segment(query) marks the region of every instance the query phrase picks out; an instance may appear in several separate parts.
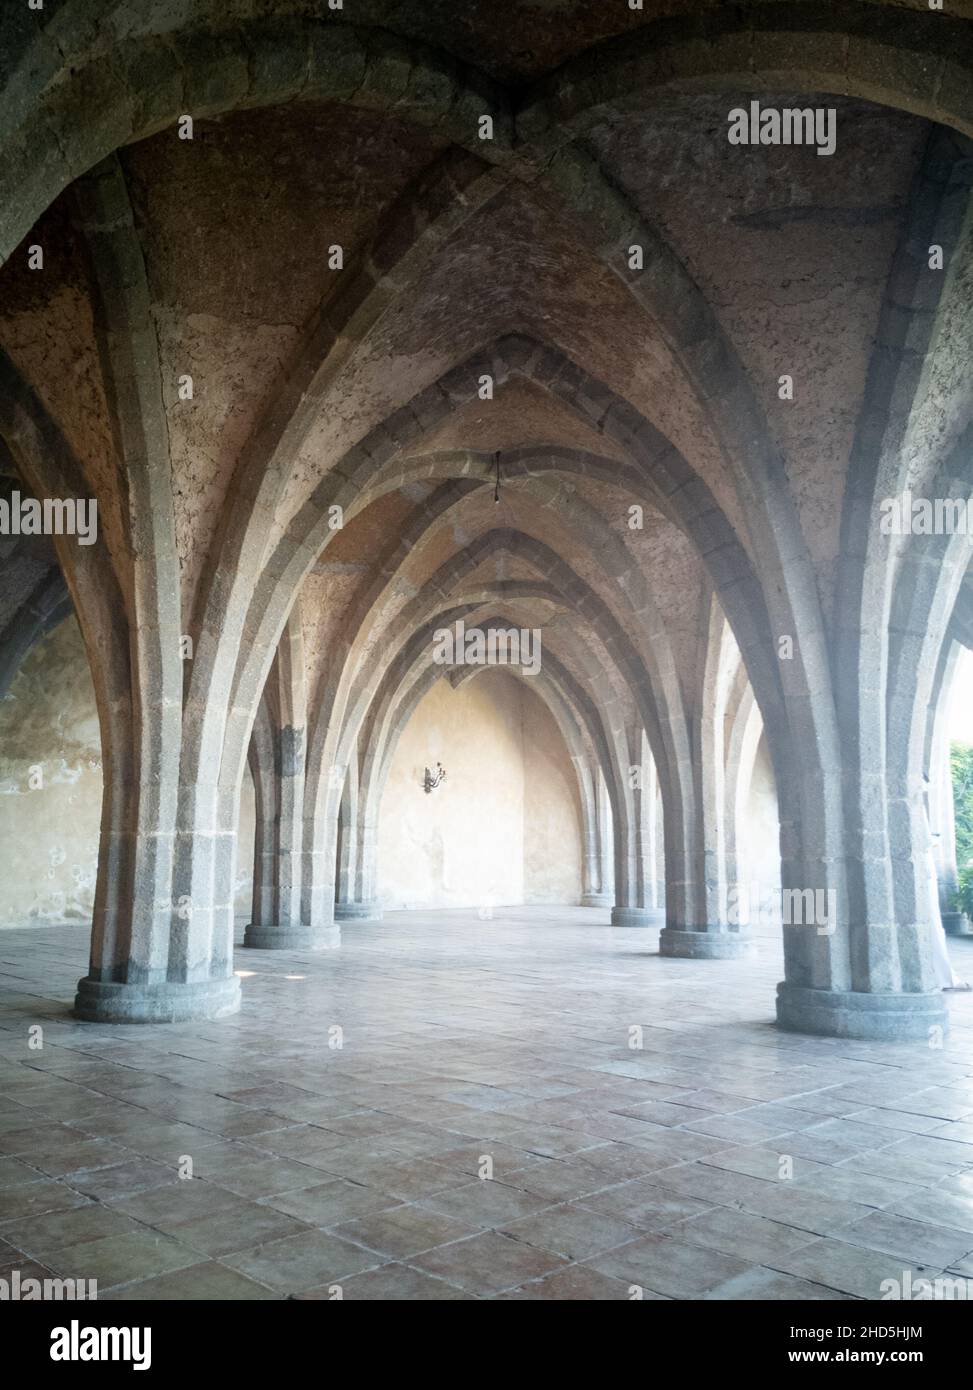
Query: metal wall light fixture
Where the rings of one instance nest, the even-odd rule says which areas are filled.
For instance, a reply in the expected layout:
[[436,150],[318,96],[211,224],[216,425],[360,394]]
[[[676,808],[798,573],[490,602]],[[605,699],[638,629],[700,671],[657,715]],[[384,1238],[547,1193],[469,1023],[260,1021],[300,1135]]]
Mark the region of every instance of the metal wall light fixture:
[[428,794],[446,780],[446,772],[441,763],[437,762],[436,766],[437,770],[434,774],[427,765],[424,771],[424,777],[423,781],[424,791]]

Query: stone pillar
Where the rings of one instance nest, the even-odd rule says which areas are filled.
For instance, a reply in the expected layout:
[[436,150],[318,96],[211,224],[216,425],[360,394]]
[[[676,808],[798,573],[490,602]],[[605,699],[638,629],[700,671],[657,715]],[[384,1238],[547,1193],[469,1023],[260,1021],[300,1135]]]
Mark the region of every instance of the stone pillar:
[[[194,895],[178,853],[177,810],[180,800],[178,734],[171,727],[173,708],[178,715],[178,691],[182,676],[178,642],[173,643],[171,654],[165,653],[162,684],[129,699],[114,698],[109,728],[103,720],[104,793],[98,879],[88,975],[79,980],[73,1013],[81,1020],[106,1023],[156,1023],[218,1018],[238,1010],[241,984],[233,972],[231,932],[226,949],[215,949],[213,937],[213,890]],[[197,846],[213,873],[217,843],[214,805],[212,831]],[[101,659],[111,662],[111,655],[103,649]]]
[[934,852],[938,881],[940,909],[944,928],[950,936],[973,936],[973,925],[963,912],[957,909],[954,902],[959,877],[956,851],[955,811],[947,720],[949,700],[948,692],[934,721],[931,752],[930,781],[930,822],[934,840]]
[[342,791],[338,825],[335,894],[335,912],[338,917],[340,907],[354,900],[354,889],[357,873],[358,845],[357,839],[358,771],[357,757],[352,757]]
[[[158,351],[158,335],[142,251],[121,163],[114,155],[98,163],[75,187],[77,219],[87,242],[96,296],[94,319],[123,477],[119,477],[130,552],[110,557],[102,544],[73,548],[71,587],[92,665],[101,718],[105,786],[99,866],[89,972],[78,984],[74,1013],[81,1019],[103,1022],[151,1022],[218,1017],[239,1007],[240,987],[226,949],[213,951],[212,889],[194,894],[179,853],[178,827],[186,820],[180,777],[187,721],[194,719],[185,702],[180,569],[176,539],[168,426]],[[72,478],[74,463],[45,424],[43,448],[45,471],[60,467],[63,475],[46,489],[51,495],[84,495]],[[204,877],[210,873],[216,838],[215,798],[204,813]],[[0,394],[8,403],[12,394],[5,381]]]
[[[130,796],[128,812],[134,827],[119,834],[103,832],[99,860],[99,898],[109,875],[131,885],[126,916],[109,936],[101,928],[97,896],[89,973],[78,983],[74,1015],[85,1021],[119,1023],[156,1023],[218,1018],[237,1011],[240,1001],[240,981],[233,972],[231,934],[227,950],[215,950],[212,935],[214,917],[212,889],[208,898],[194,895],[184,873],[185,861],[173,856],[173,837],[158,833],[167,816],[156,801],[176,803],[179,770],[172,768],[169,776],[146,797]],[[215,869],[218,834],[214,831],[198,848],[208,852],[211,872]],[[107,799],[108,814],[114,819],[119,804],[114,797]],[[104,760],[107,782],[113,775],[110,756]]]
[[[278,773],[275,827],[271,839],[273,846],[273,883],[271,920],[255,920],[246,927],[243,944],[247,947],[262,949],[311,949],[331,943],[321,931],[302,922],[301,911],[301,886],[304,785],[304,730],[288,726],[276,732],[276,744]],[[258,839],[268,840],[267,828],[258,826]]]
[[[275,779],[273,846],[273,895],[269,917],[265,911],[246,928],[244,946],[260,949],[312,949],[333,944],[331,935],[303,922],[302,910],[303,839],[307,753],[307,711],[305,658],[299,605],[291,613],[281,637],[261,704],[268,709]],[[266,826],[257,832],[265,841],[270,838]]]
[[635,843],[635,902],[627,906],[616,906],[612,913],[613,925],[633,927],[661,927],[664,923],[664,912],[660,904],[661,897],[657,875],[657,838],[659,831],[657,803],[657,779],[655,765],[644,731],[639,727],[632,735],[633,750],[638,757],[632,780],[633,828]]
[[[662,820],[658,781],[655,766],[647,740],[643,733],[643,781],[640,799],[641,872],[643,905],[647,910],[658,912],[664,916],[664,857],[662,851]],[[660,877],[660,860],[663,868]]]
[[585,769],[591,788],[589,808],[585,820],[585,850],[583,907],[611,907],[613,900],[613,884],[612,863],[613,859],[611,814],[607,784],[600,766],[596,764]]
[[710,617],[704,678],[693,717],[692,802],[682,801],[682,814],[692,819],[683,836],[690,846],[686,867],[689,879],[684,896],[688,911],[686,920],[673,920],[676,914],[670,912],[660,938],[660,954],[669,957],[724,959],[751,955],[753,948],[745,923],[732,919],[729,903],[726,852],[725,795],[726,756],[724,728],[728,696],[740,655],[719,605],[713,600],[708,604]]
[[318,786],[306,784],[302,844],[302,921],[306,926],[324,930],[334,927],[335,919],[337,841],[339,832],[339,806],[347,771],[345,764],[334,764],[323,767]]
[[251,927],[269,925],[274,921],[277,847],[277,829],[279,822],[277,803],[278,779],[274,752],[276,744],[266,703],[262,701],[254,727],[248,757],[255,792],[255,835]]
[[[887,631],[868,608],[870,619],[839,634],[850,649],[852,636],[863,654],[858,667],[838,648],[833,696],[839,719],[832,732],[821,718],[816,778],[796,777],[785,748],[775,758],[781,806],[785,979],[778,987],[778,1022],[789,1030],[863,1039],[940,1043],[949,1027],[949,1014],[935,968],[935,900],[924,777],[929,718],[943,634],[952,606],[948,593],[961,582],[955,559],[968,560],[965,548],[949,563],[935,555],[940,536],[922,537],[902,548]],[[807,899],[817,887],[832,888],[824,925],[819,908],[795,923],[789,908],[801,891]],[[799,832],[803,861],[786,847],[791,826]],[[876,517],[868,510],[854,533],[866,536]],[[945,537],[950,542],[968,543],[964,537]]]
[[[368,824],[366,816],[366,796],[361,788],[359,761],[356,748],[351,756],[342,796],[337,848],[338,862],[334,916],[337,921],[380,920],[383,915],[376,896],[375,883],[377,876],[377,827]],[[377,759],[369,765],[375,767]]]

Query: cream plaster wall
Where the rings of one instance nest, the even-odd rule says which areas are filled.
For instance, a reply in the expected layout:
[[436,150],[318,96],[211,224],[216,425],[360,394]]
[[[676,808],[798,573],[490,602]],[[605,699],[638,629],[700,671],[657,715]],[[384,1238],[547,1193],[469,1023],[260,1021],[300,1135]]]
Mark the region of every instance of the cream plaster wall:
[[101,746],[94,694],[79,627],[72,616],[44,638],[28,655],[0,706],[0,926],[90,921],[94,897],[102,790]]
[[775,778],[765,736],[761,735],[756,752],[749,790],[745,803],[741,840],[741,878],[746,886],[757,885],[761,894],[773,894],[775,902],[779,902],[780,875],[779,821]]
[[521,682],[523,743],[525,770],[524,801],[524,902],[529,903],[579,903],[582,891],[582,815],[576,775],[563,737],[547,706]]
[[[444,678],[436,683],[418,705],[396,748],[381,804],[379,830],[379,897],[387,908],[488,907],[527,903],[578,903],[581,892],[581,825],[573,772],[566,746],[548,710],[521,679],[488,669],[455,691]],[[447,781],[429,795],[422,790],[423,769],[439,761],[447,768]]]
[[[48,634],[28,655],[0,706],[0,927],[75,922],[89,925],[93,908],[103,784],[100,732],[93,687],[80,630],[73,615]],[[240,835],[237,880],[237,911],[242,915],[250,912],[255,824],[253,786],[247,770],[241,796]]]

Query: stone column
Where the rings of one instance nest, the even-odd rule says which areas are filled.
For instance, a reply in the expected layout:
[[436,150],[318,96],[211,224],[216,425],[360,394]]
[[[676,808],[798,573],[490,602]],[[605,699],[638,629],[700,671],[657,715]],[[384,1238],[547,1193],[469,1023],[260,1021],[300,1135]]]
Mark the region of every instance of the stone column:
[[692,819],[684,834],[691,846],[686,865],[689,881],[685,895],[688,920],[677,921],[670,912],[660,938],[660,954],[671,957],[726,959],[752,954],[753,947],[745,923],[732,920],[729,903],[726,852],[725,796],[726,755],[725,744],[725,716],[731,684],[741,657],[718,604],[713,599],[708,604],[710,621],[702,688],[697,699],[693,720],[692,802],[681,810]]
[[590,802],[585,818],[585,850],[583,907],[611,907],[613,901],[611,816],[607,785],[601,767],[595,764],[584,769],[590,785]]
[[302,843],[302,921],[306,926],[325,931],[332,928],[335,922],[337,844],[339,832],[339,812],[341,796],[347,773],[345,764],[323,767],[317,788],[306,783]]
[[955,811],[947,720],[948,716],[949,696],[948,690],[934,721],[931,752],[930,781],[930,818],[938,880],[940,908],[944,928],[949,935],[960,936],[973,935],[973,926],[964,913],[956,908],[954,901],[959,876],[956,848]]
[[79,571],[71,584],[93,666],[102,728],[105,786],[99,868],[89,972],[78,984],[74,1013],[81,1019],[102,1022],[158,1022],[223,1016],[239,1007],[240,985],[232,969],[232,937],[214,949],[212,873],[217,847],[215,800],[210,800],[201,827],[200,857],[206,889],[195,893],[180,846],[179,826],[192,817],[192,797],[180,781],[187,723],[198,717],[185,700],[181,577],[176,539],[169,434],[151,293],[122,165],[114,155],[96,165],[75,188],[78,221],[86,239],[96,291],[94,319],[123,470],[122,506],[127,518],[129,551],[115,576],[102,541],[76,557],[83,569],[103,564],[97,595]]
[[342,797],[338,836],[338,867],[334,913],[336,921],[381,920],[382,912],[376,897],[377,861],[377,827],[368,824],[366,816],[366,797],[360,785],[359,761],[356,747],[350,759]]
[[255,836],[251,922],[246,931],[273,924],[275,911],[275,888],[279,815],[277,803],[278,779],[275,755],[276,742],[266,701],[262,701],[255,723],[248,755],[255,795]]
[[633,828],[635,843],[635,903],[625,907],[617,906],[613,909],[612,920],[614,925],[636,927],[661,927],[665,921],[660,902],[661,895],[657,874],[657,839],[660,829],[658,818],[656,769],[644,730],[634,729],[631,739],[632,748],[639,758],[632,768]]
[[[275,833],[273,837],[273,869],[272,920],[254,921],[245,929],[244,946],[261,949],[305,949],[327,944],[318,930],[303,923],[301,917],[301,884],[304,787],[304,730],[287,726],[276,733],[277,764],[278,768]],[[263,827],[263,838],[267,839],[267,829]]]
[[[273,847],[273,887],[271,916],[255,920],[245,929],[244,946],[260,949],[309,949],[332,944],[329,936],[302,921],[303,834],[307,751],[307,712],[305,659],[299,606],[295,608],[287,621],[268,680],[262,705],[268,708],[275,780]],[[268,838],[267,827],[263,828],[263,837]]]

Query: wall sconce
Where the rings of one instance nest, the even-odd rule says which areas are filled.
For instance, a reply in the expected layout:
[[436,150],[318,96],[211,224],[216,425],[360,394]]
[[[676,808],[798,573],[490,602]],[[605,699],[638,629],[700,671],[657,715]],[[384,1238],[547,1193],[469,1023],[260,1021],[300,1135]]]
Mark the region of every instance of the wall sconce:
[[428,766],[424,769],[424,779],[423,781],[424,791],[428,794],[446,780],[446,772],[441,763],[437,762],[436,766],[437,770],[435,774],[431,772]]

